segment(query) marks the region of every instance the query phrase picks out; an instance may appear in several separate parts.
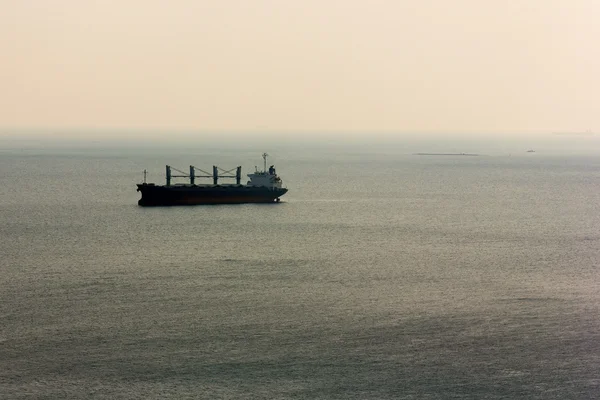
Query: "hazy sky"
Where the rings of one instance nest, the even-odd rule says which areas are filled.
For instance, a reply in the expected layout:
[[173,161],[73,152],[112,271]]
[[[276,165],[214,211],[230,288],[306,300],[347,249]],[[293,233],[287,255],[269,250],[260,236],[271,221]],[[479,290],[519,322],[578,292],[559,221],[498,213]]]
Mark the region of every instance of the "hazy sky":
[[83,1],[79,0],[0,0],[0,128],[180,129],[206,130],[369,131],[540,132],[600,130],[600,1],[596,0],[297,0],[164,0]]

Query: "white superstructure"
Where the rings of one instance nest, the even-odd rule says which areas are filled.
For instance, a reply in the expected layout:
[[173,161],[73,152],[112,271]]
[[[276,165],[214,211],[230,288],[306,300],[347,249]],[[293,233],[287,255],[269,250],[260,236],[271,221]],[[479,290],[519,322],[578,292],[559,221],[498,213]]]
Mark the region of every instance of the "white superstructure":
[[267,170],[266,163],[268,162],[266,161],[268,154],[263,152],[264,167],[263,171],[258,171],[258,168],[254,173],[246,175],[251,179],[247,182],[247,186],[261,187],[274,188],[282,188],[282,180],[277,176],[276,171],[273,165]]

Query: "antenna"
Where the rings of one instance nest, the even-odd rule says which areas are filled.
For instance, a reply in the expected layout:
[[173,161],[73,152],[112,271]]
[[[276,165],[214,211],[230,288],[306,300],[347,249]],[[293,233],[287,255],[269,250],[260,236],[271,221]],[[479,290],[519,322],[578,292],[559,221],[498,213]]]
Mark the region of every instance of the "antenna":
[[267,170],[266,166],[267,162],[267,157],[268,155],[265,151],[262,156],[264,160],[264,168],[263,172],[266,172]]
[[144,180],[143,183],[146,184],[147,171],[146,168],[143,172],[144,176]]

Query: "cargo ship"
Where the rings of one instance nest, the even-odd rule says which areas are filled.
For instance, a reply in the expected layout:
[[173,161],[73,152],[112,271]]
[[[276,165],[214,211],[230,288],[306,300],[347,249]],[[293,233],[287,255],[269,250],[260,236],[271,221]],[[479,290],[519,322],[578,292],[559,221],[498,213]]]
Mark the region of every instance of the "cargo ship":
[[[267,169],[267,154],[263,153],[264,168],[261,172],[255,166],[255,172],[247,175],[249,180],[245,185],[241,183],[241,165],[228,171],[213,165],[212,174],[192,166],[189,167],[189,174],[166,165],[166,185],[159,185],[146,182],[147,171],[144,171],[144,182],[137,185],[137,191],[141,192],[141,199],[137,202],[141,206],[164,206],[187,205],[224,204],[262,203],[275,203],[280,201],[280,197],[289,190],[284,187],[281,179],[277,174],[273,165]],[[212,178],[212,184],[196,184],[196,178]],[[182,183],[172,184],[172,178],[188,178],[190,183]],[[236,184],[219,183],[219,179],[235,178]],[[180,174],[174,176],[173,171]],[[198,175],[197,171],[203,173]]]

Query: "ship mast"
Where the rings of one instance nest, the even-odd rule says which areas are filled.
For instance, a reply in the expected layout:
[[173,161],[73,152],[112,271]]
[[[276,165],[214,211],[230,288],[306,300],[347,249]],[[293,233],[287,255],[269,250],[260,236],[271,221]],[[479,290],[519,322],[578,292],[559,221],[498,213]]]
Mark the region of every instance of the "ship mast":
[[266,166],[267,162],[267,158],[268,154],[266,152],[262,155],[264,162],[264,167],[263,172],[266,172],[267,170]]

